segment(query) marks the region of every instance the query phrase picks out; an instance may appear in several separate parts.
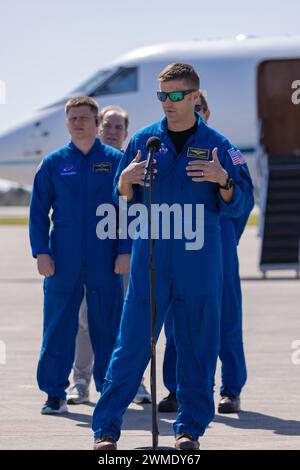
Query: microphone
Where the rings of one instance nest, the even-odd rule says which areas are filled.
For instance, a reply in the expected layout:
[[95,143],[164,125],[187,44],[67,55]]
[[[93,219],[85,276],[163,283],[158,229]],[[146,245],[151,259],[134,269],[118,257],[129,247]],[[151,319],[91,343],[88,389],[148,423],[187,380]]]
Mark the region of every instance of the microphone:
[[144,180],[145,181],[151,170],[154,154],[156,152],[160,149],[161,143],[160,138],[156,136],[152,136],[147,140],[146,147],[148,151],[147,159],[145,167]]

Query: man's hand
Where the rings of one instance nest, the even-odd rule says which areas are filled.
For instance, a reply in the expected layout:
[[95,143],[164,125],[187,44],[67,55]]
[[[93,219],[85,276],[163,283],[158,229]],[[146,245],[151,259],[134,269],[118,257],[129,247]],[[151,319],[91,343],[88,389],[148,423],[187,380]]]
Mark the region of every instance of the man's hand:
[[115,261],[115,265],[114,272],[117,274],[125,274],[129,273],[130,269],[130,261],[131,255],[129,254],[119,254],[116,259]]
[[221,186],[225,185],[228,177],[228,173],[221,165],[218,158],[217,153],[217,148],[214,148],[212,154],[213,160],[207,162],[196,160],[191,161],[186,168],[187,172],[187,175],[192,177],[192,181],[198,182],[202,182],[206,181],[220,184]]
[[[144,186],[144,179],[146,160],[140,162],[141,156],[141,152],[142,151],[138,150],[137,154],[130,164],[122,171],[119,182],[119,186],[125,185],[129,185],[138,184]],[[158,171],[154,168],[153,173],[155,173]],[[145,186],[150,186],[146,182]],[[153,163],[156,163],[156,160],[153,160]],[[150,176],[147,179],[149,180]]]
[[47,254],[38,254],[37,257],[37,266],[39,274],[40,274],[47,277],[52,276],[54,275],[55,271],[55,266],[53,261],[49,255]]

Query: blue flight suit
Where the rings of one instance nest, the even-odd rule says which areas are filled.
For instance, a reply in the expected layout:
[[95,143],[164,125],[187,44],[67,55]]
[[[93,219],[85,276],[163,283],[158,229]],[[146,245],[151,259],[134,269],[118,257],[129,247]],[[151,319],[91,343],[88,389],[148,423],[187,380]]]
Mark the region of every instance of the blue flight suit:
[[[236,396],[240,394],[242,389],[246,382],[247,376],[246,364],[243,345],[242,322],[242,299],[241,286],[239,274],[239,263],[237,249],[238,242],[247,222],[250,213],[254,204],[254,199],[245,213],[236,219],[229,218],[223,215],[220,216],[223,264],[223,283],[221,315],[220,349],[219,356],[222,362],[221,374],[222,378],[222,383],[220,389],[221,395],[232,396]],[[163,363],[163,378],[164,384],[169,391],[176,395],[176,368],[177,354],[174,337],[173,322],[172,312],[170,312],[165,321],[165,327],[166,345]]]
[[[177,394],[180,405],[174,425],[175,434],[187,433],[195,439],[202,435],[214,415],[213,384],[219,348],[220,317],[223,273],[222,264],[222,250],[219,219],[221,209],[229,216],[238,216],[244,212],[252,196],[250,178],[241,165],[234,165],[228,151],[233,146],[225,138],[209,127],[199,118],[197,131],[189,138],[178,156],[167,131],[167,118],[161,120],[141,130],[132,138],[118,169],[116,178],[115,197],[118,197],[117,183],[119,175],[135,156],[139,148],[142,153],[142,160],[147,157],[146,143],[149,137],[155,135],[161,139],[161,148],[155,155],[157,172],[154,191],[154,204],[179,204],[182,209],[184,204],[191,204],[194,210],[197,204],[204,204],[204,245],[200,250],[186,250],[187,237],[176,238],[172,236],[176,220],[175,216],[171,223],[171,239],[160,238],[155,240],[156,306],[157,310],[156,333],[158,337],[168,311],[173,310],[175,339],[178,352],[177,372],[178,382]],[[150,346],[151,326],[150,311],[149,260],[149,240],[140,237],[134,240],[133,245],[129,286],[124,304],[118,336],[105,379],[101,396],[94,411],[92,426],[95,438],[111,435],[117,440],[120,435],[123,414],[135,395],[151,355]],[[185,173],[188,161],[195,160],[197,155],[201,159],[211,159],[212,149],[217,146],[220,163],[235,181],[234,195],[230,204],[225,203],[220,195],[217,183],[195,182]],[[149,203],[149,190],[135,184],[132,203]],[[195,213],[183,222],[195,225]]]
[[[97,389],[101,390],[104,377],[117,334],[123,303],[122,278],[114,273],[114,265],[117,254],[131,252],[130,242],[118,240],[117,233],[115,239],[99,239],[96,234],[97,223],[103,218],[96,215],[97,207],[101,204],[112,204],[118,213],[118,208],[114,205],[112,195],[114,178],[122,153],[104,144],[98,138],[86,156],[72,142],[44,158],[35,176],[30,209],[30,238],[33,256],[40,254],[50,254],[55,264],[55,274],[44,279],[44,320],[43,341],[38,365],[37,376],[39,388],[51,396],[66,398],[65,389],[69,386],[68,377],[73,365],[79,308],[85,291],[87,300],[89,332],[95,356],[94,376]],[[51,218],[53,223],[49,236],[49,212],[52,207],[53,211]]]

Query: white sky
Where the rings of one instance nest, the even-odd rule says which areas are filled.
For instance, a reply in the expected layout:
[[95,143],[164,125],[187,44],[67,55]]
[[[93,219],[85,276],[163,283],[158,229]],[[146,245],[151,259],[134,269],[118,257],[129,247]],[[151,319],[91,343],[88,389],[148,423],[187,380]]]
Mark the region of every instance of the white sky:
[[145,2],[138,0],[24,0],[0,0],[0,80],[6,83],[6,104],[0,104],[0,129],[5,128],[31,111],[47,104],[59,98],[101,67],[104,63],[123,53],[141,46],[174,40],[214,37],[232,37],[239,33],[263,35],[300,34],[300,0],[230,0],[224,1],[204,0],[152,0]]

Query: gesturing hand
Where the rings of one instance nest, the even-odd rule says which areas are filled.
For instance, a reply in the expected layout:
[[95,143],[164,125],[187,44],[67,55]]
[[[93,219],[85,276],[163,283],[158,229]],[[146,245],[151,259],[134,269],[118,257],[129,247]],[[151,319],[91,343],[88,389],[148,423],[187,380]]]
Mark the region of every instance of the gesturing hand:
[[[144,178],[146,161],[140,162],[141,156],[141,152],[142,151],[138,150],[137,154],[130,164],[122,171],[120,178],[121,184],[129,185],[138,184],[144,186],[149,186],[148,182],[144,184]],[[157,171],[155,168],[152,173],[156,173]],[[148,175],[147,180],[151,179]],[[156,163],[156,160],[153,160],[153,163]]]
[[221,186],[226,184],[227,179],[228,175],[227,171],[223,168],[219,161],[217,153],[217,148],[215,147],[212,152],[212,161],[205,161],[194,160],[189,162],[186,168],[187,171],[187,175],[192,177],[192,181],[198,182],[202,182],[206,181],[220,184]]

